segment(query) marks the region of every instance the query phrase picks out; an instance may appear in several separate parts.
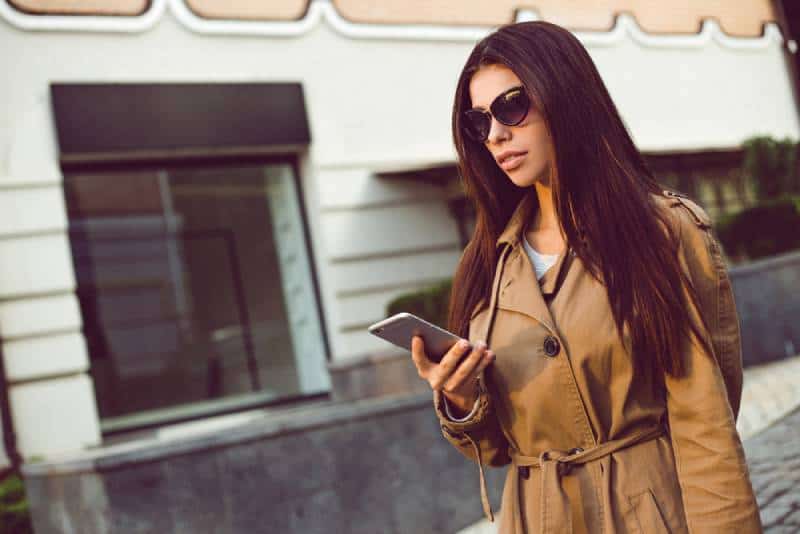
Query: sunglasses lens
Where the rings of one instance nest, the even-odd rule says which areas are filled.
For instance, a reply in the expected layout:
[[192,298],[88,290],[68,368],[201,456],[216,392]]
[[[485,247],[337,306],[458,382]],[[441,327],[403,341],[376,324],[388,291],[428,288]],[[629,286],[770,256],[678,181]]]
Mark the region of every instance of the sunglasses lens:
[[483,143],[488,137],[491,125],[491,118],[484,112],[477,110],[469,110],[464,113],[465,132],[474,140]]
[[529,99],[523,88],[517,88],[502,95],[496,99],[492,106],[492,112],[499,122],[508,125],[517,125],[524,119],[527,114],[529,106]]

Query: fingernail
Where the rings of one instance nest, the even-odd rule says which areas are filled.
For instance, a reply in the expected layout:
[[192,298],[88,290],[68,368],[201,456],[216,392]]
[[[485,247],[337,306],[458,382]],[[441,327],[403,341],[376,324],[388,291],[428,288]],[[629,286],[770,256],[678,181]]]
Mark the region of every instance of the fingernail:
[[466,340],[463,340],[463,339],[459,341],[459,347],[463,349],[464,348],[466,348],[469,344],[470,343]]

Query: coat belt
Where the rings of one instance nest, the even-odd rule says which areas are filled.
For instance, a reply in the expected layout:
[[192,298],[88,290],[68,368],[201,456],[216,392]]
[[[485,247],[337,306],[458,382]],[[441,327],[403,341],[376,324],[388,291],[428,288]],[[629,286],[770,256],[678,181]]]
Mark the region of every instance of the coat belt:
[[[540,517],[541,521],[540,533],[545,534],[553,532],[572,532],[571,516],[569,500],[561,485],[561,477],[567,474],[572,467],[594,461],[635,444],[654,439],[664,434],[664,429],[661,424],[652,427],[641,429],[623,438],[601,443],[587,450],[565,451],[555,449],[542,451],[538,456],[526,456],[511,448],[509,450],[514,472],[510,502],[512,506],[521,507],[519,486],[520,482],[519,467],[537,467],[541,469]],[[518,508],[513,515],[517,523],[516,528],[518,533],[524,532],[521,523],[521,509]]]
[[[511,486],[512,494],[507,502],[517,509],[511,511],[515,521],[515,534],[523,534],[524,530],[521,520],[521,507],[519,486],[520,482],[519,467],[541,468],[540,517],[541,521],[540,534],[547,534],[553,532],[572,532],[571,516],[569,500],[561,485],[561,477],[567,474],[572,467],[594,461],[620,450],[636,444],[654,439],[664,434],[663,425],[657,425],[639,430],[625,437],[599,444],[589,449],[576,452],[553,449],[543,451],[537,456],[524,456],[511,447],[508,451],[511,459],[514,479]],[[487,518],[493,522],[493,515],[490,504],[478,445],[466,434],[475,450],[479,465],[482,503]]]

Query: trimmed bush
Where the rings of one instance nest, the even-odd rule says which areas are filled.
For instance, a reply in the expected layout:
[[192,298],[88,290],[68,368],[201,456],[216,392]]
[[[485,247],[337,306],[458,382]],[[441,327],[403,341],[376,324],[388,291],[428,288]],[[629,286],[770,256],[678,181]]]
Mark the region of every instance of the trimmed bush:
[[387,317],[402,312],[411,313],[447,330],[447,316],[452,280],[447,279],[426,289],[402,295],[389,303],[387,307]]
[[33,530],[29,512],[28,505],[25,495],[24,485],[17,473],[9,470],[0,476],[0,534],[33,534]]
[[722,216],[716,223],[717,234],[728,256],[746,256],[749,260],[779,254],[800,248],[800,196],[784,195],[778,198],[764,201],[759,204],[732,215]]
[[743,166],[745,173],[751,176],[757,198],[764,200],[776,198],[785,193],[800,193],[800,175],[797,168],[797,157],[798,143],[787,137],[781,140],[766,136],[748,138],[743,144],[744,152]]

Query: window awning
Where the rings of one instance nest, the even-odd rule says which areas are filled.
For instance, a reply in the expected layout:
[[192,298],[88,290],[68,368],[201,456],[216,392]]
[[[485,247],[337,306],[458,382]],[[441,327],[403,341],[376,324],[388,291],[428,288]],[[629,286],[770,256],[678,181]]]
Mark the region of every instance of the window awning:
[[302,88],[299,83],[266,83],[53,83],[50,88],[61,160],[62,164],[139,161],[151,159],[270,154],[301,150],[311,141]]

